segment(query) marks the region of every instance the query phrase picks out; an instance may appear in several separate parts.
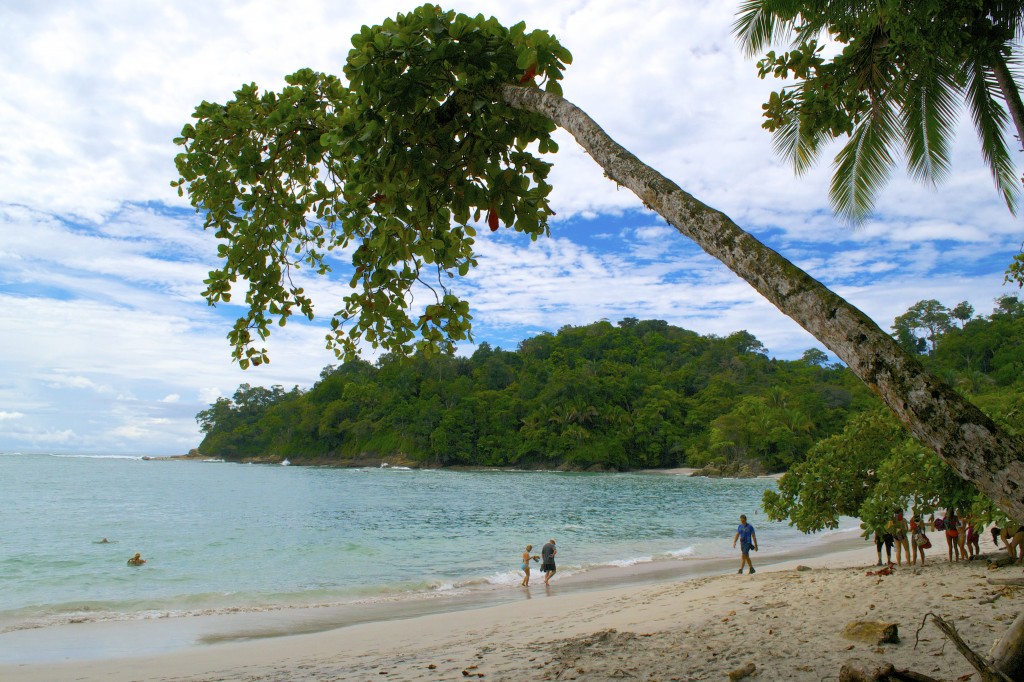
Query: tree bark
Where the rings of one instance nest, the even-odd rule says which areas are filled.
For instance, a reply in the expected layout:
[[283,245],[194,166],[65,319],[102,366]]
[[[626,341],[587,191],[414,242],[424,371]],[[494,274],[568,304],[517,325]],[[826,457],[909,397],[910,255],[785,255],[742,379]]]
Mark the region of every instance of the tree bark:
[[647,206],[750,284],[781,311],[793,319],[839,357],[874,391],[908,428],[964,478],[972,482],[1013,519],[1024,520],[1024,443],[1000,430],[994,422],[945,383],[928,372],[862,312],[735,224],[725,214],[706,206],[611,139],[586,113],[562,97],[531,87],[503,85],[500,96],[509,106],[543,115],[570,133],[614,182],[633,191]]
[[1024,109],[1019,90],[1009,70],[1005,60],[1001,55],[996,55],[992,62],[993,73],[1014,124],[1019,142],[1018,147],[1024,144]]
[[993,667],[1008,678],[1014,680],[1024,679],[1024,610],[1016,618],[1008,630],[995,645],[991,651]]

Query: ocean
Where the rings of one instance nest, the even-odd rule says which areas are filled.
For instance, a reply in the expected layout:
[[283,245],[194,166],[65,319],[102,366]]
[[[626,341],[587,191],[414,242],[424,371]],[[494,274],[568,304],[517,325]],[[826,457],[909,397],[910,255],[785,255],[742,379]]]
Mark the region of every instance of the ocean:
[[[568,585],[589,575],[625,579],[643,565],[684,575],[703,561],[739,558],[731,543],[741,512],[756,527],[762,555],[799,551],[822,538],[802,534],[783,523],[768,522],[758,507],[764,490],[775,485],[773,478],[734,480],[643,473],[597,474],[550,472],[417,470],[393,467],[356,469],[244,464],[210,461],[145,459],[137,456],[0,453],[0,633],[93,621],[119,621],[291,610],[297,607],[367,608],[378,602],[426,602],[467,596],[482,601],[522,598],[520,556],[528,542],[536,554],[549,538],[557,539],[558,571],[552,585]],[[147,562],[141,567],[129,567],[126,560],[138,551]],[[542,585],[536,570],[533,585]]]

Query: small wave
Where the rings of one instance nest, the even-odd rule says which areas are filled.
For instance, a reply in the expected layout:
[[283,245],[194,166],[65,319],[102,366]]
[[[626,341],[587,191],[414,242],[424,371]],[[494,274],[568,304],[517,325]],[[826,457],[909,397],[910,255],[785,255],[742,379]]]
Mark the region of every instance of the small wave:
[[695,549],[693,546],[689,546],[675,551],[668,552],[668,556],[675,558],[679,558],[691,556],[695,555]]
[[[508,586],[520,584],[525,574],[521,571],[508,571],[494,574],[485,579],[485,583],[496,586]],[[530,575],[543,575],[538,571],[532,571]]]
[[102,454],[63,453],[46,453],[50,456],[60,458],[74,458],[97,459],[111,459],[134,460],[142,460],[147,458],[147,456],[141,455]]
[[642,557],[638,557],[626,559],[615,560],[608,562],[608,565],[618,567],[627,567],[645,563],[650,563],[654,561],[654,558],[650,556],[644,556]]

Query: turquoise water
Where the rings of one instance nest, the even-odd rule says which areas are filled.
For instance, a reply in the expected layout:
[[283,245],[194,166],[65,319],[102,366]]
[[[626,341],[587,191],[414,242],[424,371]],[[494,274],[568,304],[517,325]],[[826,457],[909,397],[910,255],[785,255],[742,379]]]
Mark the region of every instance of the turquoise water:
[[[323,605],[502,589],[519,583],[518,560],[525,544],[532,543],[536,553],[549,537],[557,538],[559,578],[595,569],[735,555],[731,541],[740,512],[756,526],[762,548],[794,549],[813,541],[783,524],[768,523],[758,509],[762,493],[774,480],[714,480],[668,475],[319,468],[188,461],[156,461],[133,457],[0,453],[0,632],[67,622],[129,619],[267,609],[288,605]],[[149,561],[142,567],[128,567],[125,561],[137,551]]]

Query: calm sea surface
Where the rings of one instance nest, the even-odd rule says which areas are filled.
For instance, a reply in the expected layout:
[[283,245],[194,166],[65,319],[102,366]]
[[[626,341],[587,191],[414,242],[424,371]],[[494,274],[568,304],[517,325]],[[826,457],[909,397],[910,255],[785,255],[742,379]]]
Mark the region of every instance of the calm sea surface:
[[[287,605],[328,605],[497,589],[519,584],[519,557],[525,544],[532,543],[536,553],[549,537],[557,538],[559,576],[612,567],[735,555],[731,542],[739,513],[748,514],[764,550],[791,550],[815,541],[782,524],[768,523],[758,508],[762,493],[774,480],[721,480],[645,474],[579,474],[544,472],[464,472],[433,470],[315,468],[188,461],[156,461],[130,457],[0,453],[0,632],[78,621],[131,619],[269,609]],[[137,551],[148,561],[143,567],[128,567],[125,561]]]

